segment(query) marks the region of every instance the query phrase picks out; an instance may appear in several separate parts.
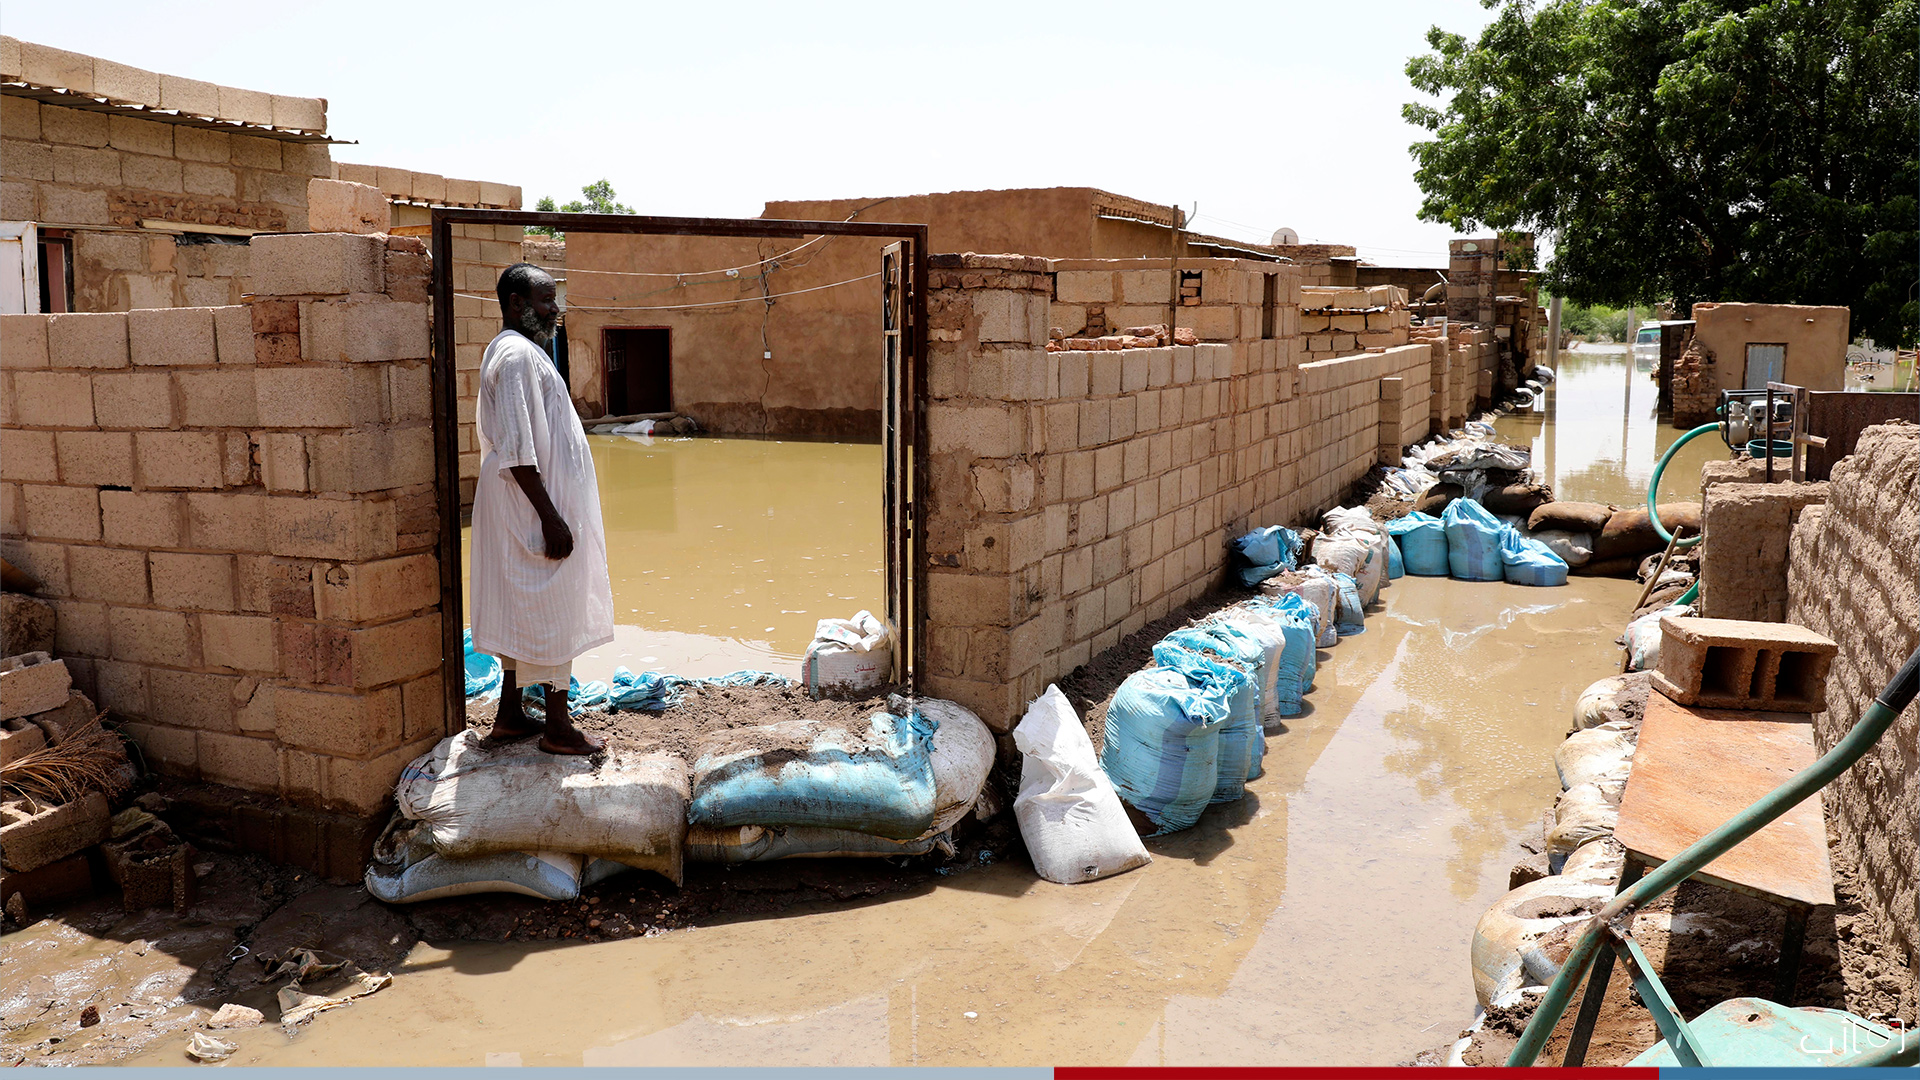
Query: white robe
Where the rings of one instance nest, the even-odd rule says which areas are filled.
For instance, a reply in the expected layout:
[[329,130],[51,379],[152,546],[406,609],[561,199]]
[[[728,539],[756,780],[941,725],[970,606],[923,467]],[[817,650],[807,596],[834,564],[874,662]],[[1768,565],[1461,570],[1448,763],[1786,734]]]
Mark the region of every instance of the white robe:
[[[474,495],[471,562],[471,626],[475,651],[544,666],[559,665],[614,639],[612,600],[596,472],[585,433],[558,371],[543,351],[517,331],[502,331],[489,345],[482,359],[475,426],[482,457]],[[574,549],[565,560],[548,560],[539,516],[508,470],[518,465],[535,465],[552,502],[573,533]]]

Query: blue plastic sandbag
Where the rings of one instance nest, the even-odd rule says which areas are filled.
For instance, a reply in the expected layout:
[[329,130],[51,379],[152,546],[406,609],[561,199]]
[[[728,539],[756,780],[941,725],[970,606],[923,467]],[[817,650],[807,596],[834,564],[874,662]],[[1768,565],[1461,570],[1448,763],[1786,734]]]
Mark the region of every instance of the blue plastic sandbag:
[[1415,511],[1403,517],[1387,523],[1387,529],[1400,549],[1407,573],[1418,576],[1448,577],[1450,571],[1448,540],[1444,524],[1441,518]]
[[1312,686],[1316,670],[1316,625],[1318,614],[1312,602],[1296,592],[1281,596],[1268,606],[1269,613],[1281,623],[1286,638],[1272,683],[1277,715],[1281,717],[1298,716],[1303,708],[1304,693]]
[[1158,827],[1156,836],[1192,827],[1209,803],[1218,783],[1219,728],[1229,715],[1229,704],[1217,685],[1194,685],[1179,670],[1155,668],[1130,675],[1118,689],[1106,713],[1100,764],[1120,795]]
[[1294,568],[1300,546],[1299,535],[1292,530],[1282,526],[1273,526],[1254,530],[1233,541],[1230,545],[1238,561],[1245,564],[1236,568],[1243,586],[1250,588],[1277,574]]
[[1501,530],[1504,525],[1474,499],[1458,498],[1448,504],[1442,516],[1448,548],[1451,576],[1458,580],[1477,581],[1501,581],[1505,575],[1501,554]]
[[1155,663],[1181,671],[1193,685],[1210,684],[1218,686],[1228,702],[1228,718],[1219,726],[1216,783],[1210,803],[1233,802],[1245,796],[1245,782],[1260,775],[1266,744],[1257,704],[1257,677],[1238,664],[1221,660],[1165,639],[1153,648]]
[[1569,565],[1542,542],[1524,536],[1511,525],[1505,525],[1501,535],[1501,555],[1506,582],[1520,585],[1553,587],[1566,585]]
[[1403,554],[1397,541],[1391,538],[1391,533],[1386,547],[1388,558],[1387,576],[1389,580],[1405,577],[1405,571]]
[[476,652],[473,643],[471,630],[464,631],[465,697],[469,699],[478,698],[490,698],[498,694],[502,677],[502,665],[496,657]]
[[866,734],[849,738],[845,732],[826,726],[816,732],[805,752],[740,750],[703,755],[694,763],[688,822],[700,826],[787,825],[843,829],[903,840],[918,837],[932,825],[935,810],[934,783],[930,753],[936,722],[917,711],[904,718],[882,710],[870,716]]
[[1362,634],[1365,630],[1364,620],[1365,616],[1364,605],[1361,601],[1358,584],[1352,576],[1336,572],[1331,575],[1334,580],[1338,599],[1336,611],[1335,624],[1338,635],[1342,637]]

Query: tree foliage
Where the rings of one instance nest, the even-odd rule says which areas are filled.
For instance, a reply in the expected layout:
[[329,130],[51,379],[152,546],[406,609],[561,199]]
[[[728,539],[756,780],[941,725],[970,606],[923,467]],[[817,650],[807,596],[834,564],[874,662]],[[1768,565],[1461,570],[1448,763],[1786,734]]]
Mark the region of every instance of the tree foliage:
[[1496,15],[1476,42],[1434,27],[1426,39],[1433,51],[1408,62],[1411,84],[1441,102],[1405,106],[1405,118],[1435,135],[1411,147],[1424,198],[1420,217],[1460,228],[1530,229],[1555,241],[1544,284],[1572,301],[1619,305],[1671,298],[1682,311],[1703,300],[1840,304],[1852,308],[1854,334],[1911,344],[1920,307],[1916,303],[1920,114],[1916,53],[1920,0],[1482,0]]
[[[556,205],[556,200],[550,196],[543,196],[536,204],[535,209],[539,211],[552,212],[614,214],[635,214],[635,210],[617,201],[616,194],[609,181],[604,178],[584,186],[581,190],[584,199],[573,200],[562,206]],[[551,236],[561,236],[552,227],[535,226],[527,229],[527,233]]]

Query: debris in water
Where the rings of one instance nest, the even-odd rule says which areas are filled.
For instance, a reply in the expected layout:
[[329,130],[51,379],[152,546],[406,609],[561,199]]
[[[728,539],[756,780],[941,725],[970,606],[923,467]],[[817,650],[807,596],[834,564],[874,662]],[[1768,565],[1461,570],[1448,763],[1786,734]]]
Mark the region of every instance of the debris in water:
[[82,1029],[100,1024],[100,1016],[97,1006],[90,1004],[84,1008],[79,1017],[79,1025]]
[[197,1031],[191,1034],[186,1051],[187,1055],[195,1060],[213,1062],[223,1061],[237,1051],[237,1046],[201,1032]]
[[206,1023],[209,1029],[227,1029],[248,1028],[260,1025],[264,1020],[264,1015],[259,1010],[230,1002],[223,1005],[210,1016]]

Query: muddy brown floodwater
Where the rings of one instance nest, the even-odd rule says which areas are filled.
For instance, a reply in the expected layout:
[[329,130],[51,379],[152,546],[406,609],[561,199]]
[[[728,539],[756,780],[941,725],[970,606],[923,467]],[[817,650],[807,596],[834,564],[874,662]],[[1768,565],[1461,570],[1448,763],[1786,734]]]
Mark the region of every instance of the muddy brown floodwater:
[[[1584,345],[1558,354],[1557,379],[1548,385],[1539,406],[1496,420],[1496,429],[1506,441],[1532,446],[1532,465],[1559,499],[1644,505],[1649,479],[1658,460],[1684,432],[1656,414],[1658,389],[1648,370],[1634,367],[1624,346]],[[1705,435],[1684,445],[1662,476],[1661,502],[1697,498],[1701,463],[1731,456],[1718,435]]]
[[[879,445],[727,437],[695,438],[589,435],[601,495],[616,623],[616,641],[576,659],[573,671],[581,680],[608,679],[617,665],[702,678],[750,668],[798,677],[801,658],[820,618],[849,618],[862,609],[882,613],[882,459]],[[462,533],[463,589],[469,577],[469,528]]]
[[[1154,863],[1113,879],[1069,888],[1038,881],[1023,860],[950,873],[925,890],[851,906],[801,907],[774,917],[601,943],[419,944],[389,990],[320,1017],[290,1041],[272,1027],[234,1032],[240,1064],[1041,1064],[1393,1064],[1453,1035],[1470,1020],[1474,1004],[1466,947],[1475,921],[1504,890],[1520,836],[1534,834],[1559,788],[1550,762],[1579,691],[1618,664],[1611,640],[1635,590],[1633,582],[1586,578],[1556,590],[1406,577],[1390,586],[1364,632],[1325,652],[1309,710],[1270,741],[1266,774],[1241,802],[1211,808],[1196,829],[1150,842]],[[130,1063],[179,1062],[179,1047],[167,1044]]]

